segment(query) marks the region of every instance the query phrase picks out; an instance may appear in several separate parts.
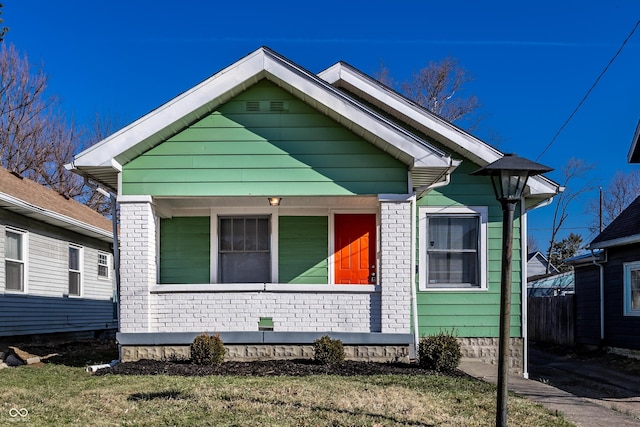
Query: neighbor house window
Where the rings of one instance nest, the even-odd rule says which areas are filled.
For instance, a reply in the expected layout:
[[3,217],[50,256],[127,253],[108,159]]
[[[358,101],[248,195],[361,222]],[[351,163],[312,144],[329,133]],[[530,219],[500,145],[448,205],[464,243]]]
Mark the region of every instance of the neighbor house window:
[[68,294],[72,296],[80,296],[81,292],[82,274],[81,270],[82,260],[82,251],[80,247],[73,246],[69,246],[69,260],[68,264],[69,272],[69,285]]
[[5,237],[5,286],[6,290],[19,291],[24,291],[25,279],[25,233],[7,229]]
[[640,316],[640,262],[624,263],[624,315],[629,316]]
[[110,257],[108,253],[98,252],[98,277],[108,279],[110,275],[109,272],[110,271],[109,262]]
[[219,217],[218,237],[219,259],[219,283],[266,283],[271,281],[271,271],[270,230],[269,223],[271,219],[267,216],[257,216],[253,217]]
[[420,241],[419,280],[420,288],[425,290],[430,289],[455,288],[470,289],[486,289],[487,215],[487,207],[424,207],[419,210],[420,215],[419,222]]

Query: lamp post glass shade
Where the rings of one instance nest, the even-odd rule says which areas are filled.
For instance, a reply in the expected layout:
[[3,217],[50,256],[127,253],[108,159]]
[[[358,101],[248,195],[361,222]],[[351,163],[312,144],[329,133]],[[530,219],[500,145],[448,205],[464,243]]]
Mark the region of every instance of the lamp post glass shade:
[[490,176],[497,199],[502,202],[513,202],[517,201],[522,197],[528,177],[552,171],[553,169],[514,154],[505,154],[502,158],[472,173],[471,175],[484,176]]

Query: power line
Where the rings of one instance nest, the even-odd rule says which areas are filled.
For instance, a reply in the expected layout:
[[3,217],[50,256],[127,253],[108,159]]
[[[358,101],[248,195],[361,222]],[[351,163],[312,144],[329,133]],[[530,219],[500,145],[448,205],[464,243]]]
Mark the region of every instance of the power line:
[[600,80],[604,75],[615,60],[621,52],[626,44],[630,39],[640,24],[640,20],[638,20],[633,28],[609,62],[591,86],[577,106],[564,123],[556,133],[550,142],[542,152],[536,159],[536,161],[540,159],[553,144],[560,134],[568,124],[578,111],[582,105],[587,99]]

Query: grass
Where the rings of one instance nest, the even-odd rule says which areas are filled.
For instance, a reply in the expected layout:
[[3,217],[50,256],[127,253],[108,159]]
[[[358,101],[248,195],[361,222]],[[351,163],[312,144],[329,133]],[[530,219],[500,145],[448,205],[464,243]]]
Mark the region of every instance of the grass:
[[[495,386],[477,380],[461,377],[406,375],[343,377],[324,375],[304,377],[245,377],[213,376],[207,377],[90,375],[81,368],[52,364],[0,370],[0,425],[24,424],[32,426],[193,426],[492,426],[495,421]],[[571,426],[569,422],[522,398],[511,396],[509,400],[509,424],[521,426]],[[27,408],[27,417],[10,417],[11,408]]]

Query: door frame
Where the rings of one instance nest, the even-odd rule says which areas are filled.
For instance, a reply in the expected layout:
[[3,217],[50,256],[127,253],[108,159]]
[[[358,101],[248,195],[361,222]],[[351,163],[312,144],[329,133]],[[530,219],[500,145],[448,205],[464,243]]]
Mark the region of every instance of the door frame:
[[[328,250],[329,278],[329,284],[338,286],[335,282],[335,215],[362,214],[368,214],[375,215],[375,226],[376,230],[375,249],[376,283],[369,285],[376,286],[380,284],[379,264],[380,256],[380,218],[378,210],[366,209],[356,209],[352,210],[346,209],[330,209],[328,222],[329,228]],[[343,287],[348,285],[339,285]],[[356,285],[359,286],[366,286],[364,285]]]

